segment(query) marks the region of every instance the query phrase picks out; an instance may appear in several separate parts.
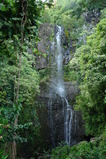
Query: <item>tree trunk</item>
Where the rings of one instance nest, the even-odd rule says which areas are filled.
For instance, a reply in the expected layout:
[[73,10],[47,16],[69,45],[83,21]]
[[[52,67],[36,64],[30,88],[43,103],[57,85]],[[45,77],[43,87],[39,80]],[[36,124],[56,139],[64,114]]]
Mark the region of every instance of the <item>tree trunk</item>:
[[[21,21],[21,37],[20,50],[19,59],[19,63],[18,78],[17,89],[15,102],[17,106],[18,103],[19,95],[20,84],[20,80],[21,66],[21,61],[23,49],[22,49],[24,38],[24,28],[27,21],[27,0],[21,0],[22,10],[23,15]],[[17,151],[16,147],[16,143],[15,139],[12,143],[12,150],[11,159],[16,159]],[[18,124],[18,115],[16,115],[15,122],[14,121],[14,126],[17,126]],[[14,137],[16,136],[15,134]]]
[[[18,78],[17,90],[16,95],[16,106],[18,103],[19,92],[20,84],[20,76],[21,68],[21,64],[22,50],[21,53],[19,55],[19,65]],[[16,141],[13,141],[12,144],[12,154],[11,159],[16,159]],[[18,115],[16,115],[15,122],[14,121],[14,126],[17,126],[18,124]],[[23,45],[23,41],[22,39],[21,45]],[[16,136],[15,134],[14,138]],[[23,40],[23,35],[22,38]]]

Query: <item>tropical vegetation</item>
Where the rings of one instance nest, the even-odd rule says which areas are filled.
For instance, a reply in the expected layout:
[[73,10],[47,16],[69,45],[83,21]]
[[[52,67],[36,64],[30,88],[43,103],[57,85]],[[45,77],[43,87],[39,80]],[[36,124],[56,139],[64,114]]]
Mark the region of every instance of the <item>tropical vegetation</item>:
[[42,0],[0,0],[0,159],[16,159],[16,155],[19,158],[26,155],[30,158],[30,154],[35,157],[37,157],[43,153],[45,145],[40,135],[40,128],[38,108],[41,106],[37,98],[40,91],[39,85],[48,78],[48,72],[50,72],[50,68],[46,68],[43,70],[37,70],[36,65],[37,45],[40,40],[39,37],[39,26],[44,23],[48,23],[54,25],[60,25],[64,28],[64,32],[68,42],[69,47],[72,40],[72,50],[70,53],[72,57],[68,64],[64,66],[64,81],[70,81],[78,84],[80,92],[75,101],[74,108],[82,113],[82,115],[84,122],[85,132],[87,136],[93,136],[94,140],[89,142],[85,141],[71,147],[63,143],[54,149],[50,151],[51,159],[105,159],[106,155],[106,144],[105,146],[106,138],[106,107],[105,109],[106,101],[106,92],[105,88],[106,84],[106,72],[105,68],[106,64],[106,4],[105,0],[57,0],[53,6],[52,0],[43,2]]

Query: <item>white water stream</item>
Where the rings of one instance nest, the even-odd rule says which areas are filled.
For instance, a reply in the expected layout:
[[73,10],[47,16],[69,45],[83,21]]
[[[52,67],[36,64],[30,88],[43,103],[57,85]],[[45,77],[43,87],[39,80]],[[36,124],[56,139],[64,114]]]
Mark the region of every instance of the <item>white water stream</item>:
[[[57,26],[58,31],[57,32],[55,37],[57,41],[52,43],[51,51],[53,56],[52,57],[52,80],[51,85],[55,86],[54,87],[50,93],[51,94],[53,94],[55,92],[55,94],[57,94],[62,98],[64,99],[63,105],[64,109],[63,107],[64,115],[64,138],[65,142],[69,145],[71,145],[71,141],[72,129],[73,120],[74,112],[72,108],[69,104],[66,98],[65,97],[65,88],[63,78],[63,58],[61,42],[62,31],[63,31],[61,27],[59,26]],[[53,116],[52,107],[52,103],[50,100],[48,104],[49,104],[50,114],[50,122],[52,134],[51,137],[52,135],[52,143],[54,139],[53,124],[53,118],[52,120]],[[53,91],[54,89],[54,92]]]

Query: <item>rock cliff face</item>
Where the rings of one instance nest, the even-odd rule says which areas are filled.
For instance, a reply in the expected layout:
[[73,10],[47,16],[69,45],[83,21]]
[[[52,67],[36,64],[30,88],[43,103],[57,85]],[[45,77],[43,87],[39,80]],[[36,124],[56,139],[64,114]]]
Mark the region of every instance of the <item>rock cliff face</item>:
[[[66,103],[64,99],[57,94],[53,94],[52,98],[50,98],[49,91],[49,90],[50,82],[46,83],[44,87],[42,85],[40,89],[41,90],[39,98],[39,101],[42,101],[42,109],[40,110],[39,119],[41,126],[41,134],[42,138],[44,141],[48,146],[48,148],[52,148],[56,146],[61,142],[65,142],[64,125],[65,111],[65,107]],[[75,111],[74,117],[74,121],[72,127],[72,133],[71,135],[72,139],[71,143],[74,144],[82,140],[84,135],[83,121],[82,120],[81,113]],[[68,82],[64,83],[66,92],[66,97],[72,106],[75,101],[75,98],[78,94],[79,91],[77,85],[70,83],[66,83]],[[52,120],[51,117],[51,111],[49,106],[50,102],[52,103],[51,108],[52,106]],[[52,124],[54,125],[51,125]]]
[[99,22],[100,12],[99,10],[94,10],[90,11],[87,11],[83,13],[85,18],[85,21],[89,23],[92,23],[92,21],[96,24]]
[[[42,69],[46,68],[49,64],[51,54],[50,52],[51,44],[55,37],[55,35],[57,32],[57,27],[48,23],[43,23],[45,24],[40,25],[39,32],[39,36],[40,42],[39,40],[38,45],[37,47],[40,54],[36,55],[36,68],[38,69]],[[78,41],[79,44],[83,41],[84,44],[86,44],[86,39],[87,35],[88,35],[93,32],[93,29],[95,26],[99,21],[100,15],[100,11],[96,10],[91,10],[93,11],[87,11],[83,13],[83,16],[85,20],[83,27],[83,32],[85,32],[85,34],[83,36],[79,36]],[[73,41],[70,37],[70,39],[68,39],[64,32],[64,27],[63,29],[63,33],[61,39],[62,45],[63,45],[62,49],[63,55],[63,63],[66,64],[70,61],[73,56],[74,55],[70,54],[70,51],[74,53],[75,51],[75,47],[73,45]],[[78,29],[77,27],[76,32],[78,32],[79,28]],[[86,32],[87,32],[89,33],[86,34]]]
[[54,34],[54,26],[47,23],[45,23],[41,25],[39,29],[39,36],[40,42],[39,40],[37,48],[40,54],[36,55],[36,68],[39,69],[43,69],[47,67],[49,63],[50,49],[51,41],[50,41],[52,37]]
[[[36,55],[36,68],[40,70],[40,69],[44,69],[44,68],[48,67],[50,61],[51,53],[51,49],[52,41],[55,40],[55,35],[57,32],[57,27],[49,24],[47,23],[45,23],[41,25],[39,29],[39,36],[40,42],[39,40],[37,48],[39,53],[40,54]],[[64,32],[64,27],[63,29],[63,33],[61,39],[62,44],[63,62],[64,64],[68,64],[68,63],[72,57],[70,53],[70,51],[74,51],[74,49],[72,45],[72,41],[70,39],[70,45],[67,38]]]
[[[51,76],[52,76],[51,80],[40,85],[40,92],[39,101],[41,101],[43,106],[41,107],[43,108],[38,111],[39,116],[39,120],[41,125],[41,135],[44,142],[48,144],[48,148],[52,148],[58,145],[62,141],[67,143],[67,138],[68,140],[69,145],[70,145],[74,144],[80,141],[83,137],[84,133],[83,124],[81,116],[82,115],[78,112],[74,111],[73,105],[75,101],[75,97],[77,96],[79,91],[77,85],[70,82],[64,82],[62,78],[62,64],[67,64],[71,58],[70,51],[71,47],[68,47],[67,38],[66,38],[64,33],[64,29],[59,27],[54,27],[48,24],[44,24],[40,27],[40,31],[39,36],[41,40],[38,44],[38,50],[43,53],[46,53],[46,58],[42,57],[39,57],[37,66],[39,70],[40,69],[46,68],[50,63],[52,61],[51,65],[53,70]],[[63,97],[61,94],[63,88],[65,93]],[[52,44],[54,47],[53,51],[52,49]],[[60,86],[60,84],[62,85],[57,88],[59,83]],[[61,33],[57,31],[60,29]],[[69,106],[67,100],[68,100],[70,104]],[[62,57],[61,59],[61,55],[62,53]],[[57,40],[56,38],[57,35]],[[52,60],[50,59],[53,58]]]

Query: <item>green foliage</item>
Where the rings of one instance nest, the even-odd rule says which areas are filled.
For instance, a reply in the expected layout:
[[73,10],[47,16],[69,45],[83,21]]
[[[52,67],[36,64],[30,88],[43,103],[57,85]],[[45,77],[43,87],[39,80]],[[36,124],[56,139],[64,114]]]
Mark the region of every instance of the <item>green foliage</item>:
[[[85,4],[86,8],[87,8],[91,10],[95,9],[99,9],[99,10],[105,7],[106,3],[105,0],[100,0],[102,1],[98,0],[86,0]],[[84,0],[80,0],[83,2],[84,4]]]
[[59,158],[63,159],[66,159],[68,156],[70,151],[70,147],[68,145],[60,144],[60,146],[58,147],[55,148],[57,149],[52,149],[52,154],[51,159],[61,159]]
[[[97,9],[95,10],[100,10],[104,8],[105,8],[106,5],[105,0],[85,0],[87,1],[83,0],[57,0],[57,1],[56,5],[49,10],[50,9],[46,10],[46,11],[44,15],[44,19],[48,21],[49,22],[56,23],[60,25],[65,25],[66,22],[67,23],[71,25],[72,25],[74,24],[69,21],[69,19],[70,21],[72,17],[76,16],[77,18],[77,20],[79,20],[81,15],[86,11],[91,11]],[[74,21],[73,21],[74,23],[76,22]],[[65,22],[64,24],[63,21]],[[66,21],[65,19],[66,17]],[[68,19],[68,22],[67,21]]]
[[[63,26],[65,29],[65,33],[70,46],[70,38],[72,41],[72,47],[74,48],[78,48],[75,53],[74,56],[68,65],[64,67],[64,80],[67,81],[77,81],[80,85],[80,94],[76,99],[76,109],[78,109],[82,111],[84,121],[85,121],[86,132],[87,134],[96,135],[100,134],[104,128],[105,122],[105,105],[106,101],[105,92],[105,83],[106,85],[105,76],[105,65],[106,57],[105,59],[106,46],[106,42],[105,44],[106,38],[106,27],[105,29],[106,24],[105,15],[105,8],[106,4],[105,0],[76,0],[78,1],[72,0],[57,0],[57,1],[56,5],[45,13],[44,17],[44,21],[49,22],[55,24]],[[85,19],[85,17],[87,17],[83,15],[88,13],[88,18],[90,18],[90,17],[95,10],[98,14],[101,10],[101,17],[99,18],[103,19],[98,25],[96,29],[94,29],[95,25],[96,24],[91,17],[91,23],[89,24]],[[85,46],[86,42],[87,41],[87,46],[86,44]],[[87,38],[89,35],[88,40]]]
[[[18,152],[24,155],[24,151],[30,159],[30,154],[37,156],[42,151],[42,143],[40,133],[40,126],[38,121],[37,110],[39,104],[37,101],[37,95],[39,92],[39,80],[42,85],[49,79],[50,68],[39,71],[39,74],[35,69],[35,55],[37,51],[36,47],[39,40],[38,35],[38,26],[44,22],[55,23],[64,26],[66,35],[68,40],[72,39],[73,43],[73,47],[79,47],[69,65],[64,67],[65,72],[64,77],[65,81],[78,81],[80,85],[80,95],[76,99],[76,109],[82,110],[83,117],[85,124],[87,134],[96,135],[100,134],[104,129],[105,118],[104,109],[106,103],[105,90],[105,63],[106,59],[105,55],[106,49],[106,19],[105,19],[100,22],[92,35],[88,37],[87,44],[80,47],[84,42],[78,43],[78,38],[91,33],[83,28],[85,21],[83,13],[87,11],[98,10],[104,9],[101,12],[101,19],[106,18],[105,14],[105,0],[61,0],[57,0],[57,5],[48,10],[52,3],[52,0],[49,2],[36,1],[29,0],[24,2],[24,12],[23,14],[22,1],[15,1],[5,0],[0,2],[0,72],[0,158],[4,159],[8,157],[4,154],[5,143],[7,142],[15,141],[19,142],[18,147]],[[97,141],[94,143],[83,142],[77,146],[70,147],[66,145],[65,146],[61,145],[52,152],[52,158],[55,159],[78,159],[78,158],[104,159],[105,150],[104,142],[105,138],[103,133],[101,141]],[[19,68],[20,52],[22,53],[21,60],[21,68],[19,86],[20,84],[18,103],[16,104],[17,89]],[[19,117],[19,124],[15,126],[14,124],[17,114]],[[21,26],[23,18],[25,25]],[[23,44],[20,42],[23,38]],[[44,10],[46,5],[46,13]],[[47,54],[43,54],[44,58]],[[24,34],[22,36],[22,29]],[[24,149],[27,149],[26,153]]]
[[[65,82],[70,81],[75,82],[81,80],[79,79],[80,77],[78,70],[78,69],[75,64],[74,65],[74,61],[72,58],[71,62],[73,65],[72,67],[72,64],[70,68],[70,64],[69,64],[65,66],[64,67],[64,81],[67,81]],[[75,67],[73,66],[75,65]]]
[[[51,6],[53,0],[50,0],[50,3],[36,0],[34,1],[30,0],[26,1],[5,0],[0,2],[0,62],[0,119],[0,124],[2,125],[0,128],[0,136],[2,139],[2,144],[0,140],[0,158],[5,158],[3,150],[5,148],[5,144],[7,141],[7,144],[12,141],[22,142],[26,142],[26,136],[24,134],[29,127],[31,133],[36,134],[36,138],[39,133],[38,119],[36,113],[34,115],[33,111],[36,112],[36,107],[34,109],[35,104],[36,96],[39,92],[39,75],[35,68],[35,48],[37,45],[38,40],[39,42],[38,35],[38,28],[41,23],[41,16],[43,9],[47,6]],[[21,119],[17,125],[14,124],[18,115]],[[18,81],[19,83],[19,95],[17,100]],[[30,112],[31,114],[26,115],[25,112]],[[35,125],[34,128],[30,127],[32,124]],[[20,76],[19,73],[19,66],[20,68]]]
[[[28,105],[29,101],[28,101],[32,96],[32,94],[35,94],[35,89],[37,93],[39,90],[39,77],[37,73],[32,67],[32,65],[33,61],[29,60],[33,57],[27,54],[26,53],[26,57],[22,56],[22,64],[20,80],[20,97],[22,100],[22,102],[26,102]],[[0,88],[1,87],[1,105],[5,105],[7,106],[11,105],[14,100],[15,92],[14,92],[17,86],[17,83],[18,67],[14,65],[9,65],[9,61],[6,59],[2,60],[4,61],[2,61],[0,69],[1,82]]]
[[[43,21],[46,22],[59,25],[64,27],[65,28],[65,32],[68,32],[68,39],[69,43],[71,38],[73,42],[73,47],[79,47],[83,44],[85,43],[83,39],[85,38],[85,42],[86,41],[86,37],[92,33],[93,29],[91,30],[88,29],[91,28],[91,24],[90,24],[85,20],[86,18],[84,17],[86,17],[92,21],[92,29],[95,25],[95,23],[92,18],[93,12],[95,12],[98,14],[100,10],[104,9],[105,12],[105,4],[106,6],[105,0],[93,0],[95,1],[91,0],[65,0],[63,1],[57,0],[57,3],[50,9],[48,9],[44,12],[43,17]],[[82,38],[81,42],[79,42],[79,38]],[[104,14],[102,14],[102,19],[104,16]],[[86,29],[85,27],[86,25]],[[95,15],[94,16],[95,18]]]
[[[23,125],[19,124],[21,125],[14,125],[14,122],[16,118],[16,116],[20,114],[21,109],[21,105],[17,105],[17,106],[14,105],[11,109],[9,108],[5,109],[5,108],[0,109],[1,116],[0,121],[0,123],[2,123],[1,127],[1,131],[0,135],[2,135],[3,141],[5,143],[12,141],[23,142],[27,140],[23,138],[19,135],[19,131],[22,129],[28,129],[28,128],[31,124],[32,123],[28,123]],[[15,137],[14,135],[15,133]]]
[[0,117],[1,115],[0,120],[0,158],[2,159],[6,159],[8,155],[5,155],[4,148],[4,136],[5,136],[4,132],[4,128],[5,124],[7,128],[8,127],[7,124],[8,124],[8,120],[7,119],[3,117],[1,113],[2,109],[0,107]]
[[[25,142],[29,139],[26,138],[28,137],[25,132],[29,130],[26,129],[33,129],[30,126],[34,119],[37,123],[38,120],[36,117],[36,113],[35,116],[33,115],[32,114],[35,101],[36,94],[40,93],[39,92],[39,76],[32,66],[34,62],[33,58],[32,60],[32,55],[30,55],[27,53],[25,53],[21,60],[22,67],[21,68],[20,85],[19,100],[21,100],[21,105],[24,107],[21,107],[21,109],[17,106],[13,106],[14,100],[14,99],[16,96],[17,83],[18,79],[17,77],[18,75],[18,69],[17,65],[13,65],[14,63],[14,61],[12,62],[13,64],[11,65],[10,61],[11,60],[4,56],[1,56],[1,59],[2,63],[0,63],[1,67],[0,68],[0,77],[1,75],[0,84],[0,107],[2,111],[0,118],[2,120],[7,119],[6,121],[7,123],[0,121],[3,125],[8,125],[8,123],[10,127],[7,129],[3,129],[3,132],[0,134],[4,134],[3,140],[5,141],[3,143],[12,141],[14,140],[18,142]],[[14,126],[14,122],[17,114],[18,116],[21,115],[23,116],[18,117],[22,119],[23,120],[19,121],[19,126]],[[37,129],[38,129],[36,123],[36,125],[32,131],[34,135]],[[20,114],[20,111],[24,112]],[[14,135],[15,133],[15,137],[14,139]],[[17,60],[18,62],[18,57]],[[26,113],[27,111],[27,115]]]
[[5,154],[3,149],[0,149],[0,158],[3,159],[7,159],[8,156],[6,155]]
[[102,19],[106,18],[106,9],[105,7],[102,11],[101,9],[101,19]]
[[76,51],[74,59],[71,61],[70,66],[73,67],[73,61],[75,61],[76,67],[76,69],[79,68],[79,73],[81,77],[80,86],[80,94],[76,99],[76,108],[81,110],[83,115],[83,118],[85,121],[86,132],[89,134],[96,135],[101,133],[104,128],[105,122],[105,86],[106,82],[105,75],[105,64],[106,58],[105,54],[106,48],[106,19],[103,19],[97,26],[96,30],[95,28],[95,33],[88,37],[87,44],[88,45],[82,46]]
[[55,149],[52,150],[52,154],[51,159],[78,159],[105,159],[106,155],[106,147],[105,143],[106,137],[105,135],[105,140],[103,139],[104,137],[104,135],[102,135],[98,138],[95,138],[93,139],[89,142],[84,141],[78,144],[79,145],[75,145],[71,147],[70,147],[67,145],[61,145]]
[[[19,35],[21,30],[20,24],[21,24],[23,14],[22,1],[12,1],[4,0],[3,3],[0,3],[0,17],[1,23],[0,21],[1,35],[0,40],[8,39],[8,37],[13,37],[15,33],[15,35]],[[40,1],[34,0],[36,1],[29,0],[27,1],[25,1],[24,5],[25,5],[24,9],[24,13],[26,17],[24,17],[26,22],[25,29],[25,35],[29,36],[29,37],[31,36],[32,26],[37,26],[40,21],[40,15],[43,8],[44,10],[44,5],[45,5],[42,1],[38,0]],[[37,31],[37,27],[33,28],[33,34],[36,35]],[[7,28],[8,26],[8,30]]]
[[50,72],[51,74],[50,69],[51,68],[47,68],[45,69],[39,70],[40,82],[41,85],[44,85],[50,78]]
[[[31,105],[27,105],[27,107],[23,108],[22,109],[19,120],[19,124],[20,122],[22,126],[24,124],[27,122],[32,123],[28,129],[23,129],[23,128],[19,130],[20,137],[21,135],[22,137],[27,139],[26,141],[28,142],[22,142],[21,145],[19,141],[18,143],[18,155],[19,159],[20,157],[25,155],[25,156],[29,157],[34,156],[38,156],[40,152],[41,151],[42,151],[40,144],[41,145],[42,138],[41,140],[40,131],[40,126],[37,113],[37,107],[39,107],[38,101],[37,103],[36,100],[37,100],[35,97],[35,102]],[[23,117],[24,115],[24,119]]]

